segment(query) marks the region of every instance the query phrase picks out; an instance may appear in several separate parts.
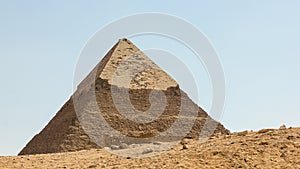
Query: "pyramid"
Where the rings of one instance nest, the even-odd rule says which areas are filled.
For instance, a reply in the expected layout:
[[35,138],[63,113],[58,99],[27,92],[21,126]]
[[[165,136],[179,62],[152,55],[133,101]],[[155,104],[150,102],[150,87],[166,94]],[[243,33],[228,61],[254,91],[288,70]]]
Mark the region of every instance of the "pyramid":
[[[221,133],[225,134],[230,132],[223,125],[213,119],[201,108],[192,101],[185,92],[180,89],[177,82],[153,62],[131,42],[126,39],[120,39],[96,66],[90,73],[78,86],[76,91],[41,132],[33,137],[33,138],[21,151],[18,155],[52,153],[76,151],[102,147],[124,143],[128,144],[133,143],[157,141],[172,141],[180,139],[184,137],[193,138],[197,138],[200,136],[210,135],[211,129],[215,133]],[[209,120],[211,125],[209,125],[204,128],[205,122]]]

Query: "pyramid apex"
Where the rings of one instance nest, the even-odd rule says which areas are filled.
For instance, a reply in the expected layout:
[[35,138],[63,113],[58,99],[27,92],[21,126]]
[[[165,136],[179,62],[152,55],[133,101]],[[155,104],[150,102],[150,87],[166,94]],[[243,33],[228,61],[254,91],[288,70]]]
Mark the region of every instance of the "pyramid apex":
[[118,43],[126,42],[132,44],[132,43],[129,39],[125,38],[120,38],[122,39],[119,39]]
[[120,41],[130,41],[126,38],[122,38],[120,39],[118,40]]
[[119,45],[128,46],[135,46],[129,39],[125,38],[121,38],[121,40],[120,38],[116,44],[116,46],[121,46]]

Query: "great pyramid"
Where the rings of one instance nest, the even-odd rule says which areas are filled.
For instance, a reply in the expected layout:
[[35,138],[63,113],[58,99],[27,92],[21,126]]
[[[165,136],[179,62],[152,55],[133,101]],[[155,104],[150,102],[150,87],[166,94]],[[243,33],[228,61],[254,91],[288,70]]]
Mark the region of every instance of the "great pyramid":
[[160,140],[158,141],[167,141],[179,139],[183,137],[198,138],[200,133],[206,133],[205,129],[209,130],[209,126],[203,129],[206,120],[210,120],[212,129],[216,125],[215,133],[229,133],[229,131],[216,121],[209,117],[207,113],[193,102],[179,87],[176,81],[167,74],[154,63],[130,41],[126,39],[120,39],[112,48],[84,80],[78,86],[76,91],[44,129],[31,140],[18,155],[33,154],[39,154],[63,152],[75,151],[96,148],[101,148],[112,144],[129,143]]

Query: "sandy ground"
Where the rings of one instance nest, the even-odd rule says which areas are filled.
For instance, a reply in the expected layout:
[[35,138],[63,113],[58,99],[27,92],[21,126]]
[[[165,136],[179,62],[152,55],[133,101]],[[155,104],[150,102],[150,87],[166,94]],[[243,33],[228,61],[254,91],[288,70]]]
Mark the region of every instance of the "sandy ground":
[[[264,129],[257,132],[252,132],[248,131],[236,133],[229,135],[214,135],[208,141],[201,143],[197,140],[190,140],[186,139],[177,144],[168,151],[164,151],[159,154],[160,148],[164,148],[172,143],[153,143],[141,145],[130,145],[126,149],[116,150],[94,149],[68,153],[46,154],[37,155],[0,157],[0,168],[70,168],[151,168],[239,168],[268,168],[281,169],[288,168],[300,169],[300,128],[290,128],[288,129],[280,129],[276,130],[270,129]],[[121,151],[134,152],[133,149],[144,150],[139,152],[141,155],[145,154],[150,155],[156,153],[153,157],[140,158],[128,157],[124,157],[114,154]]]

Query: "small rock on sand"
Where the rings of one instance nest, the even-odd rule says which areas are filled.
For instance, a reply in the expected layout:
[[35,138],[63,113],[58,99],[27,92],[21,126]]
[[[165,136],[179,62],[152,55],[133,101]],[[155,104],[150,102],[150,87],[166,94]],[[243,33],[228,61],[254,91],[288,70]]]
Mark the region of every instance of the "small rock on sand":
[[143,150],[142,154],[146,154],[151,153],[154,151],[150,148],[145,148],[147,149]]
[[116,150],[120,149],[120,147],[116,145],[112,145],[110,146],[111,150]]

